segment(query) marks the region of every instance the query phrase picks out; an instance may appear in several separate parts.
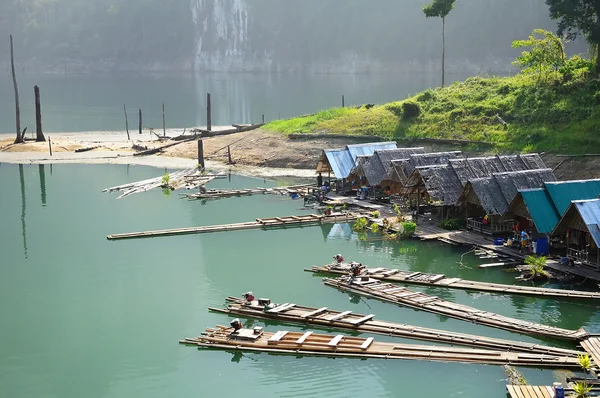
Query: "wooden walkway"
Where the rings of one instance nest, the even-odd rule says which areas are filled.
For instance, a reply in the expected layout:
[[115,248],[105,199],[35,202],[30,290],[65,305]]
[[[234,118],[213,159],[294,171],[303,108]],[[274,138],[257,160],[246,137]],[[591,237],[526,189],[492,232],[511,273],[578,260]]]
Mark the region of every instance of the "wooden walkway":
[[505,385],[511,397],[512,398],[554,398],[554,392],[551,386],[541,386],[519,385]]
[[297,324],[321,326],[328,328],[335,328],[364,333],[370,333],[456,345],[496,350],[555,355],[576,357],[584,352],[536,344],[447,331],[385,321],[375,320],[373,314],[366,315],[355,313],[351,311],[338,311],[323,307],[319,308],[287,303],[281,304],[267,311],[256,300],[248,304],[244,299],[233,297],[227,297],[228,304],[227,308],[209,308],[209,310],[234,316],[257,319],[264,319]]
[[349,283],[349,279],[343,277],[338,279],[325,278],[324,283],[329,286],[374,298],[384,301],[475,323],[483,325],[507,330],[523,334],[549,337],[568,340],[580,340],[588,336],[587,332],[583,329],[571,330],[534,323],[504,316],[495,313],[484,311],[471,307],[446,301],[436,296],[432,296],[417,292],[389,283],[370,278],[358,278]]
[[[573,290],[553,289],[528,286],[510,285],[466,280],[459,278],[449,278],[442,274],[431,274],[418,272],[402,271],[397,269],[379,268],[366,268],[362,271],[361,276],[368,276],[372,278],[392,282],[411,284],[433,286],[445,288],[454,288],[458,289],[483,291],[495,293],[528,295],[532,296],[558,298],[600,299],[600,293]],[[351,264],[347,263],[341,264],[330,264],[322,266],[314,266],[310,269],[304,270],[315,273],[328,273],[348,275],[350,272]]]
[[580,342],[581,345],[584,349],[590,356],[594,363],[595,363],[596,367],[600,367],[600,337],[590,337]]
[[361,215],[350,213],[335,213],[330,215],[321,215],[315,214],[258,219],[250,222],[230,224],[207,226],[183,228],[137,232],[107,235],[107,239],[112,240],[129,239],[153,237],[194,234],[252,229],[261,229],[278,228],[290,226],[302,226],[326,223],[346,222],[353,221]]
[[475,232],[465,230],[451,231],[445,230],[436,226],[424,224],[417,226],[414,236],[423,240],[437,240],[450,244],[472,246],[497,253],[501,256],[523,260],[526,254],[520,253],[514,249],[507,247],[493,244],[493,239],[489,236],[485,236]]
[[268,188],[243,189],[225,190],[209,190],[202,192],[191,194],[187,194],[186,197],[193,199],[214,199],[243,196],[248,196],[256,194],[270,194],[289,195],[295,193],[299,193],[303,195],[306,195],[308,191],[314,184],[303,184],[301,185],[287,186]]
[[202,336],[180,340],[180,343],[199,347],[226,350],[252,351],[296,355],[306,355],[336,357],[425,360],[432,361],[469,363],[523,366],[542,368],[579,368],[578,358],[551,355],[452,347],[378,342],[373,337],[365,338],[336,335],[317,334],[311,331],[301,332],[280,331],[273,333],[243,329],[234,332],[232,328],[218,326],[214,328],[208,328]]

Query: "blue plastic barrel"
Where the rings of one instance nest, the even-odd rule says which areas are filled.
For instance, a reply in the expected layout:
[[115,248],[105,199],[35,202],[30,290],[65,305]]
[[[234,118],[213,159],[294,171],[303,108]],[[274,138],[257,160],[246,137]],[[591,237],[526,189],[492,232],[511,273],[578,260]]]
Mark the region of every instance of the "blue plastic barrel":
[[555,398],[565,398],[564,391],[564,387],[561,385],[555,387]]
[[504,244],[504,239],[502,238],[495,238],[494,241],[494,245],[500,246]]
[[548,239],[547,237],[537,238],[537,245],[536,254],[539,255],[547,255],[549,252],[549,248]]

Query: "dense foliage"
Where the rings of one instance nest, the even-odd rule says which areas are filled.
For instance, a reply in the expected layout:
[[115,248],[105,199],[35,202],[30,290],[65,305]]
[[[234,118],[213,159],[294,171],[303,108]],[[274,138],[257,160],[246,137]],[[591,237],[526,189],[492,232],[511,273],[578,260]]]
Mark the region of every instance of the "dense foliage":
[[570,39],[576,38],[579,34],[583,34],[589,42],[596,50],[596,74],[600,73],[600,42],[600,0],[546,0],[546,4],[549,6],[551,18],[558,20],[558,33],[560,36],[565,35]]
[[[539,151],[555,150],[572,153],[582,153],[600,145],[600,86],[600,80],[591,78],[592,62],[577,55],[556,64],[554,58],[539,58],[521,55],[521,59],[526,73],[511,77],[474,77],[447,87],[427,90],[406,100],[377,106],[326,110],[310,116],[273,122],[267,125],[268,129],[285,133],[341,133],[357,135],[371,135],[389,139],[423,138],[465,140],[488,143],[500,150]],[[404,111],[414,108],[413,102],[419,105],[419,117],[404,117]],[[533,71],[543,70],[544,79],[540,79],[538,73],[528,73]]]
[[[300,64],[343,58],[350,63],[373,59],[383,62],[436,62],[441,58],[439,21],[424,18],[422,10],[424,0],[304,0],[236,0],[248,11],[247,36],[237,50],[251,56],[268,57],[275,62],[288,61]],[[143,64],[152,61],[168,63],[182,59],[189,60],[195,56],[197,33],[190,8],[191,0],[1,0],[0,5],[0,54],[8,54],[8,33],[14,34],[18,60],[47,59],[59,62],[67,58],[76,58],[91,62],[108,60]],[[530,33],[534,27],[541,27],[554,31],[557,25],[549,19],[548,8],[541,0],[462,0],[446,22],[448,59],[481,61],[491,57],[504,60],[514,57],[517,52],[505,44]],[[219,15],[214,8],[215,0],[203,0],[204,13],[198,23],[208,25],[208,33],[198,38],[211,45],[210,50],[216,51],[224,46],[223,39],[215,39],[217,30],[224,28],[214,20],[219,17],[235,25],[237,20],[234,15]],[[221,34],[230,37],[235,33],[229,24]],[[244,26],[236,27],[238,33]],[[508,62],[498,67],[508,67]]]

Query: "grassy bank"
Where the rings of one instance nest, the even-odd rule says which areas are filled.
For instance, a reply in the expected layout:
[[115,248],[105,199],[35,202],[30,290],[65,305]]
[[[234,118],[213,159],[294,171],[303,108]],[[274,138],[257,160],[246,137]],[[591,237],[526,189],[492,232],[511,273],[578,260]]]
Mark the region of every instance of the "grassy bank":
[[463,82],[453,83],[450,87],[427,90],[405,100],[376,106],[369,109],[365,107],[337,108],[322,111],[317,114],[272,122],[267,125],[267,129],[284,133],[327,133],[376,136],[387,139],[420,138],[438,138],[491,142],[498,150],[513,151],[556,151],[572,153],[596,152],[600,144],[600,80],[578,80],[566,81],[558,74],[543,81],[532,75],[519,75],[512,77],[470,78]]

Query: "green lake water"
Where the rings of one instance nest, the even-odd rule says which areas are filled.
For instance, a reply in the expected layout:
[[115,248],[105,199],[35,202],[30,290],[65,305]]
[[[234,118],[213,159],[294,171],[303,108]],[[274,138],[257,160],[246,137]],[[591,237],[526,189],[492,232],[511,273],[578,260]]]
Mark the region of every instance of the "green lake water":
[[[206,125],[206,92],[211,93],[213,125],[260,122],[263,114],[267,121],[310,113],[335,106],[341,106],[341,95],[345,95],[346,106],[370,103],[383,103],[400,100],[440,83],[439,74],[327,74],[323,75],[283,74],[205,73],[153,74],[53,75],[17,73],[20,90],[21,126],[31,133],[35,130],[34,85],[40,85],[43,126],[45,133],[62,132],[125,130],[123,104],[127,105],[130,129],[137,129],[138,109],[142,109],[144,127],[162,128],[162,102],[166,109],[166,124],[169,129]],[[0,133],[13,133],[15,126],[13,87],[9,73],[0,74]],[[447,74],[447,82],[468,78],[469,74]]]
[[[572,347],[567,343],[541,340],[371,300],[358,299],[323,285],[320,278],[303,271],[305,267],[329,262],[335,253],[374,266],[391,266],[407,270],[443,273],[468,279],[511,283],[515,275],[496,269],[475,269],[483,260],[466,254],[463,268],[457,264],[466,249],[435,242],[406,241],[400,242],[358,241],[346,224],[260,231],[254,230],[138,240],[108,241],[106,235],[112,233],[246,221],[261,217],[301,214],[302,202],[279,196],[256,196],[203,202],[180,199],[177,191],[167,198],[158,190],[117,200],[115,194],[100,193],[103,188],[159,175],[165,170],[121,165],[0,165],[0,317],[0,397],[146,397],[195,397],[208,396],[271,397],[327,396],[332,397],[506,397],[504,372],[501,367],[415,361],[335,359],[254,354],[235,355],[229,352],[201,350],[177,344],[180,338],[197,336],[204,328],[230,322],[226,316],[207,312],[208,306],[222,306],[227,295],[239,295],[248,290],[277,302],[288,302],[375,314],[378,319],[470,333]],[[599,303],[541,299],[441,289],[418,289],[452,301],[522,319],[575,329],[581,327],[598,332]],[[233,176],[211,182],[209,188],[273,186],[274,182]],[[562,373],[549,370],[520,369],[531,384],[551,384]],[[266,330],[299,330],[294,326],[268,323]],[[261,320],[252,324],[266,326]],[[383,341],[390,337],[374,336]]]

